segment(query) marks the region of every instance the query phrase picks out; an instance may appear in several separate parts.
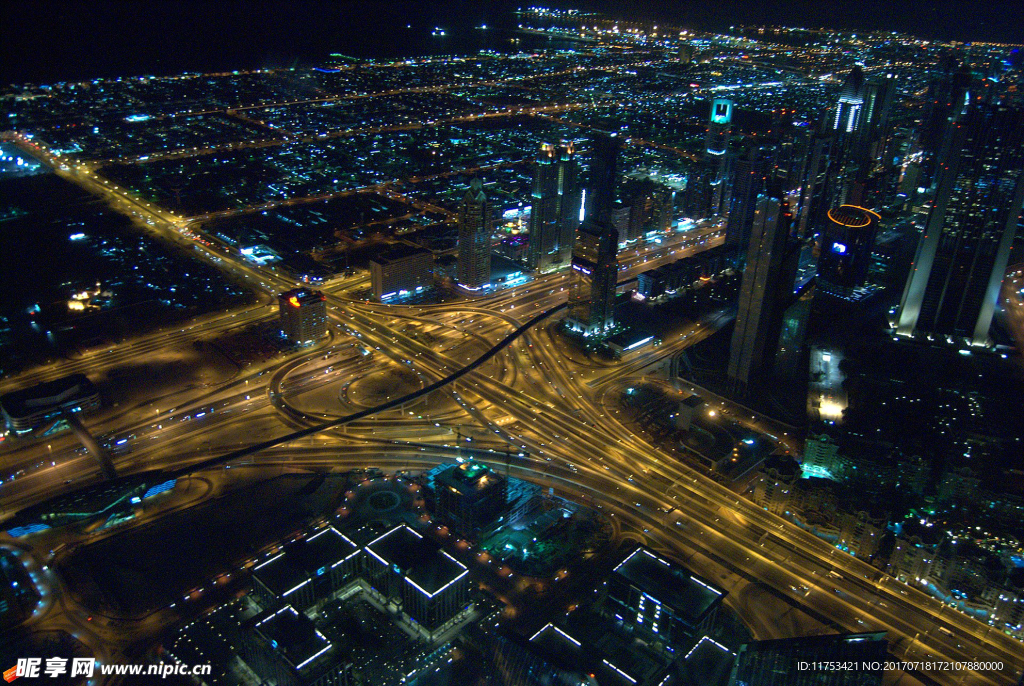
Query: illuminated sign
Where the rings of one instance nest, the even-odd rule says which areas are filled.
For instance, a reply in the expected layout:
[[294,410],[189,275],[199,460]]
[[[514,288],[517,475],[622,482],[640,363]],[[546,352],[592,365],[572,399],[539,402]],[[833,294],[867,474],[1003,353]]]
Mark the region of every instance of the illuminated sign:
[[731,100],[724,98],[717,98],[713,100],[711,115],[711,122],[717,124],[727,124],[731,122],[731,117],[733,105]]
[[580,272],[586,275],[589,275],[593,272],[591,270],[579,264],[572,264],[572,269]]
[[838,254],[845,254],[847,251],[847,246],[844,244],[838,242],[834,242],[832,246],[832,251]]
[[297,308],[301,306],[297,296],[291,296],[288,300],[289,304]]

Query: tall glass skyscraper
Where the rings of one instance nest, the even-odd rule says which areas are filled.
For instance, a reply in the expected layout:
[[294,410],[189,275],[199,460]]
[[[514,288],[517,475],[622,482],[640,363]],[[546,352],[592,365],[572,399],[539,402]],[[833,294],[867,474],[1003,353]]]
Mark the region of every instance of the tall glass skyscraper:
[[777,191],[759,196],[742,280],[735,326],[732,338],[727,372],[730,379],[739,389],[744,390],[770,368],[781,327],[783,311],[793,296],[792,289],[796,250],[789,240],[792,217],[788,204]]
[[540,148],[535,169],[530,222],[530,239],[527,257],[527,266],[531,269],[543,271],[568,263],[571,257],[574,238],[579,222],[581,192],[578,181],[578,167],[573,144],[564,141],[559,145],[543,143]]
[[568,303],[567,325],[572,330],[587,336],[603,333],[614,326],[614,301],[618,275],[617,251],[618,247],[618,233],[612,224],[611,217],[615,199],[618,157],[620,143],[614,133],[597,132],[594,137],[590,182],[587,192],[587,205],[585,217],[578,231],[572,254],[572,269]]
[[481,179],[474,178],[459,207],[458,279],[458,283],[466,288],[477,289],[490,282],[491,239],[493,224],[491,207],[482,189]]
[[1024,202],[1024,111],[996,105],[977,104],[969,107],[963,118],[949,129],[950,140],[939,160],[939,174],[936,194],[900,305],[896,333],[907,336],[918,334],[948,337],[952,342],[965,341],[973,345],[986,345],[998,295]]

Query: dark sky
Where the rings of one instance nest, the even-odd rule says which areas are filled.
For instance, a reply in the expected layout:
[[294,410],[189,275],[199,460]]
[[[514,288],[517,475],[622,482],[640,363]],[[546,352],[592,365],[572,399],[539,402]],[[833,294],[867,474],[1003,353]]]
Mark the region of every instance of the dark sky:
[[318,59],[341,46],[352,46],[351,54],[370,55],[379,49],[384,56],[396,48],[393,28],[410,22],[419,25],[514,21],[510,11],[520,5],[543,4],[603,11],[624,18],[641,12],[678,25],[712,29],[743,23],[864,29],[891,29],[939,39],[1024,41],[1024,0],[963,1],[937,0],[582,0],[573,3],[538,0],[390,0],[373,2],[366,0],[169,0],[76,2],[47,0],[5,3],[0,29],[0,84],[84,79],[99,76],[281,66]]

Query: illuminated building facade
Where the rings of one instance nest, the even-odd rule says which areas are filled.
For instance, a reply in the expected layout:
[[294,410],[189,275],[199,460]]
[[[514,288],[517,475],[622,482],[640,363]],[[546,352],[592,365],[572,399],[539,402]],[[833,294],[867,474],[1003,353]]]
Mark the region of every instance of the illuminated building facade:
[[726,595],[725,591],[694,575],[681,566],[671,562],[644,547],[635,550],[616,567],[608,578],[605,611],[647,638],[669,644],[676,644],[711,632],[717,617],[718,609]]
[[436,509],[438,517],[450,523],[458,530],[469,533],[485,528],[502,516],[507,504],[507,483],[505,478],[481,463],[472,460],[453,466],[437,475],[434,482]]
[[770,368],[782,321],[783,311],[791,297],[798,250],[788,239],[792,216],[787,202],[774,194],[759,196],[742,280],[735,326],[731,343],[728,370],[729,377],[741,391]]
[[370,260],[371,281],[374,298],[379,301],[385,302],[419,292],[431,287],[433,280],[433,255],[429,250],[404,244],[398,244],[382,254]]
[[858,291],[866,285],[868,272],[871,265],[871,256],[880,217],[877,213],[865,208],[849,205],[843,205],[828,211],[826,224],[821,234],[820,254],[817,266],[817,286],[823,292],[846,299],[856,299]]
[[578,225],[582,195],[578,178],[578,165],[573,144],[564,141],[558,145],[543,143],[538,154],[535,170],[530,221],[530,239],[527,257],[527,265],[530,269],[544,271],[570,263],[573,242]]
[[483,191],[481,179],[474,178],[459,207],[458,224],[459,228],[458,249],[458,283],[462,286],[476,291],[490,282],[491,237],[493,228],[493,221],[490,204]]
[[284,292],[278,296],[281,330],[288,340],[300,344],[308,344],[326,336],[328,332],[326,305],[326,298],[322,292],[301,288]]
[[591,167],[591,182],[588,192],[586,214],[577,234],[573,249],[571,278],[569,291],[567,324],[570,330],[588,336],[601,334],[614,327],[614,302],[618,273],[617,253],[618,249],[618,233],[612,224],[617,176],[618,139],[614,133],[598,132],[594,140],[594,156]]
[[939,175],[936,193],[901,302],[897,319],[896,333],[906,336],[921,334],[966,341],[973,345],[986,345],[989,341],[989,331],[1024,201],[1024,111],[1001,106],[973,105],[951,129],[951,140],[945,155],[939,161]]

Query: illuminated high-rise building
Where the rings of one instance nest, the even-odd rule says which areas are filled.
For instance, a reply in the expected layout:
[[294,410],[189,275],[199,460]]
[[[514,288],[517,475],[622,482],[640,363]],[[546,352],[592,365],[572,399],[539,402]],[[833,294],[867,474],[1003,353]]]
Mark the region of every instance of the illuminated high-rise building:
[[974,345],[986,345],[989,341],[989,330],[1024,202],[1024,111],[995,105],[970,105],[964,117],[950,127],[950,143],[940,158],[937,190],[898,312],[897,333],[901,335],[923,334],[967,341]]
[[750,144],[735,162],[729,213],[727,223],[725,243],[732,246],[748,246],[758,196],[765,187],[768,159],[765,151],[755,145]]
[[288,291],[278,295],[280,321],[282,332],[290,341],[301,344],[307,344],[326,336],[328,332],[326,306],[326,298],[322,292],[302,288]]
[[820,251],[817,267],[817,286],[820,291],[846,299],[857,299],[857,292],[865,286],[878,226],[879,214],[865,208],[849,205],[843,205],[828,211],[826,224],[821,234]]
[[458,250],[458,282],[461,286],[474,290],[478,289],[489,283],[491,275],[491,240],[493,221],[490,204],[482,188],[481,179],[474,178],[459,207],[458,225],[459,229]]
[[831,156],[835,139],[831,132],[818,132],[810,140],[807,153],[806,163],[803,167],[800,184],[801,190],[797,234],[803,240],[809,239],[822,225],[831,200],[830,194],[831,186],[830,181],[832,165]]
[[783,313],[793,295],[792,289],[798,252],[795,244],[790,241],[789,234],[792,217],[788,204],[776,188],[769,193],[759,196],[742,279],[735,326],[731,343],[727,374],[739,390],[744,391],[770,370],[781,328]]
[[614,133],[597,132],[594,139],[590,184],[587,190],[587,204],[585,217],[577,233],[572,256],[572,269],[568,303],[567,325],[572,330],[587,336],[603,333],[614,327],[614,302],[618,273],[617,255],[618,245],[618,233],[612,224],[612,215],[614,207],[619,140]]
[[852,134],[857,130],[860,123],[864,101],[865,80],[862,69],[856,65],[848,76],[842,88],[832,123],[832,129],[841,133]]
[[701,159],[694,164],[689,173],[683,207],[688,216],[695,219],[724,216],[729,210],[730,166],[729,146],[733,105],[732,101],[724,98],[715,98],[712,103],[705,139],[705,148]]
[[578,179],[578,167],[573,144],[564,141],[559,145],[545,143],[541,145],[535,168],[530,225],[530,239],[527,257],[527,266],[531,269],[544,271],[570,262],[575,232],[579,224],[580,207],[582,199]]

